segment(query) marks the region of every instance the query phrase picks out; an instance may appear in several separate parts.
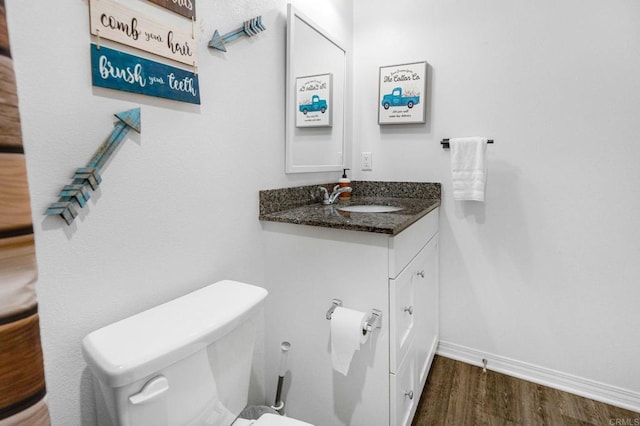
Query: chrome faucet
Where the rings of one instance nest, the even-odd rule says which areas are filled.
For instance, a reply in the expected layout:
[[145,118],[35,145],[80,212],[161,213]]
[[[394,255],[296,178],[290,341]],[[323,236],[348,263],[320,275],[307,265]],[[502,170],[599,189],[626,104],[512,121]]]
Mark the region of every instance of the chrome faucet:
[[323,196],[322,203],[326,205],[333,204],[340,194],[347,192],[352,192],[352,187],[341,187],[337,184],[333,189],[332,193],[329,196],[328,191],[325,187],[321,186],[317,188],[322,192]]

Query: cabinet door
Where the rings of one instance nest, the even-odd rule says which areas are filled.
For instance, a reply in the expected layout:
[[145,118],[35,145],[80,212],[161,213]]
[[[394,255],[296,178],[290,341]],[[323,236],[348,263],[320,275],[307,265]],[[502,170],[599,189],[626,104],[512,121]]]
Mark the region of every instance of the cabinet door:
[[416,279],[414,287],[414,320],[415,336],[414,341],[416,361],[416,383],[421,390],[424,385],[437,347],[439,336],[439,268],[438,235],[437,233],[421,251],[414,261],[415,265],[414,272]]
[[410,345],[408,356],[403,361],[398,370],[397,374],[390,374],[390,426],[410,426],[412,422],[417,406],[419,399],[419,393],[416,388],[415,359],[412,345]]
[[415,288],[416,279],[415,275],[416,271],[412,261],[407,267],[396,279],[389,280],[389,304],[390,326],[390,373],[396,373],[400,365],[406,357],[414,335],[414,310]]

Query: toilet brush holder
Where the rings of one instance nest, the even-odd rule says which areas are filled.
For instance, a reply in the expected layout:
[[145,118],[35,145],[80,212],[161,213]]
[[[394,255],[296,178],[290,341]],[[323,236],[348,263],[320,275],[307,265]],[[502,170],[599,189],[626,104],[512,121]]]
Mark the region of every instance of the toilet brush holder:
[[281,344],[281,356],[276,395],[274,405],[270,407],[275,410],[282,415],[284,414],[284,401],[282,401],[282,388],[284,380],[285,375],[287,370],[287,361],[288,351],[290,350],[291,344],[284,340]]

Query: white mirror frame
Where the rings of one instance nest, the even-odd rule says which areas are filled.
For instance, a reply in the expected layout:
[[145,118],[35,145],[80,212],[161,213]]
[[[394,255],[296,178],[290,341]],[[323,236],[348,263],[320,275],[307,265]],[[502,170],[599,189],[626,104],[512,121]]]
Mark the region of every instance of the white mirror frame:
[[[285,144],[285,173],[299,173],[318,172],[341,171],[345,166],[345,124],[347,65],[347,52],[336,40],[317,25],[309,18],[303,14],[290,4],[288,4],[287,25],[286,81]],[[338,162],[338,152],[327,153],[330,158],[333,154],[337,161],[333,164],[294,164],[296,145],[296,110],[297,106],[296,95],[296,78],[305,75],[296,64],[295,52],[293,52],[294,41],[296,36],[298,22],[309,27],[327,40],[329,46],[337,48],[342,54],[344,59],[341,64],[330,66],[326,69],[316,69],[310,74],[342,73],[343,77],[341,87],[334,86],[333,90],[338,92],[338,97],[334,91],[333,102],[341,102],[338,117],[333,116],[334,126],[331,131],[340,141],[340,149],[341,157]],[[328,144],[330,149],[334,151],[335,145]],[[299,71],[302,75],[296,75]]]

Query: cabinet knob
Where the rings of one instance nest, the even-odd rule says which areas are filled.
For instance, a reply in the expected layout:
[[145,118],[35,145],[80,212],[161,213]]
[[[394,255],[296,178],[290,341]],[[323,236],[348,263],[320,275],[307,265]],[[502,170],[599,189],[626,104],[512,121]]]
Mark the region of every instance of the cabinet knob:
[[426,277],[425,276],[425,274],[424,270],[420,270],[422,271],[419,271],[415,274],[418,276],[422,278]]
[[404,312],[406,312],[410,315],[413,315],[413,306],[408,306],[404,308]]
[[411,391],[406,391],[404,395],[410,399],[411,400],[412,400],[414,395],[413,391],[409,390]]

